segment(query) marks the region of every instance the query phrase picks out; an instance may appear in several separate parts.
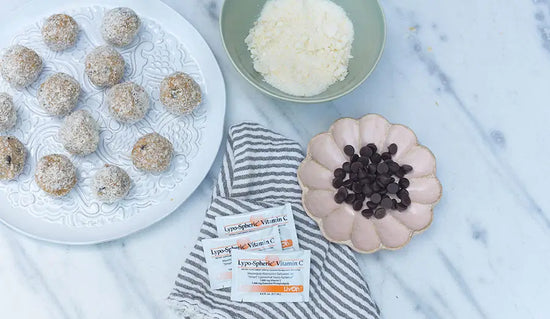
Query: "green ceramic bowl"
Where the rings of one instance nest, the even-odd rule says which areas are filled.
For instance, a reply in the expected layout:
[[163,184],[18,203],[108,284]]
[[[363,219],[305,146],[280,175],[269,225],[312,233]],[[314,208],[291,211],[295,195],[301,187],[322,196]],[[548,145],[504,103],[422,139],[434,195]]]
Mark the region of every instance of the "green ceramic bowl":
[[238,71],[253,85],[263,92],[270,95],[284,100],[303,103],[318,103],[333,100],[350,92],[360,85],[370,74],[374,69],[381,56],[384,47],[386,31],[384,15],[377,0],[332,0],[346,11],[354,26],[355,36],[351,52],[353,57],[350,61],[348,69],[349,73],[343,81],[336,82],[323,93],[309,97],[299,97],[287,94],[275,88],[263,80],[263,76],[254,70],[253,63],[246,45],[245,39],[258,17],[264,5],[267,0],[226,0],[222,8],[220,26],[224,46],[231,60]]

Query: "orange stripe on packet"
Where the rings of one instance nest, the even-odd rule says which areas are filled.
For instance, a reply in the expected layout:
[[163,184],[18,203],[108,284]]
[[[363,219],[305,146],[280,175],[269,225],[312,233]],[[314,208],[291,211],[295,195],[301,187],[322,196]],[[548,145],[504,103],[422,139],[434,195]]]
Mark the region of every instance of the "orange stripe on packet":
[[303,292],[303,285],[247,285],[249,286],[244,286],[243,285],[242,290],[248,292],[263,292],[284,293],[298,293]]

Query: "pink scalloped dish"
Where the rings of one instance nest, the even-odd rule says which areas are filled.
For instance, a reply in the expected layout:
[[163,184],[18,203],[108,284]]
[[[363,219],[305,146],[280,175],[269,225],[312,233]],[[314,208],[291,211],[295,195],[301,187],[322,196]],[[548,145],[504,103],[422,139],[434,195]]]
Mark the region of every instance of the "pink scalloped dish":
[[384,117],[374,114],[369,114],[359,119],[343,118],[333,123],[329,130],[314,137],[309,143],[306,157],[298,168],[298,178],[302,191],[302,203],[308,215],[317,222],[326,239],[332,242],[345,244],[360,253],[372,253],[382,249],[395,250],[403,247],[417,234],[421,233],[429,227],[433,218],[433,209],[442,196],[442,187],[436,175],[436,159],[432,152],[426,147],[418,143],[415,133],[404,125],[389,123]]

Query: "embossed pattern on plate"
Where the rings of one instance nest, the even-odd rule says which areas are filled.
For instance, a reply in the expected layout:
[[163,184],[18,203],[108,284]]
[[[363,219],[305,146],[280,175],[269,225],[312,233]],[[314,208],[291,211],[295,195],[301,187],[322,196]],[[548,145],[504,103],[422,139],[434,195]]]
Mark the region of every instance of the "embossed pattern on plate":
[[[59,53],[49,50],[42,41],[40,32],[43,21],[32,25],[14,37],[11,42],[25,45],[37,51],[44,61],[44,69],[39,79],[30,87],[22,91],[13,91],[4,81],[0,81],[0,91],[6,91],[13,95],[19,117],[16,127],[6,134],[15,135],[25,144],[29,153],[28,162],[23,173],[17,180],[0,184],[0,192],[6,193],[10,205],[23,210],[39,219],[72,227],[100,226],[125,220],[145,209],[163,202],[174,200],[172,191],[179,183],[184,183],[189,169],[189,163],[197,154],[201,145],[208,115],[204,104],[208,103],[208,90],[200,68],[185,46],[153,20],[141,16],[142,26],[138,38],[129,46],[119,50],[126,61],[124,81],[132,81],[144,86],[151,99],[151,107],[146,118],[133,125],[123,125],[110,117],[104,101],[106,91],[93,86],[84,74],[84,58],[93,47],[104,44],[99,29],[106,8],[95,6],[67,11],[79,24],[81,31],[75,48]],[[37,160],[46,154],[59,153],[68,155],[57,137],[58,131],[63,119],[49,116],[41,109],[36,99],[36,90],[47,77],[56,72],[65,72],[76,78],[82,86],[82,92],[77,109],[87,109],[98,122],[101,130],[101,142],[97,152],[86,157],[70,156],[77,168],[79,183],[69,195],[61,199],[49,197],[39,189],[34,180],[34,171]],[[183,71],[191,75],[200,85],[203,93],[203,103],[191,115],[178,117],[166,112],[159,100],[159,86],[162,78],[175,71]],[[175,149],[175,156],[168,172],[153,175],[140,172],[133,167],[130,156],[132,146],[140,136],[153,131],[158,132],[172,141]],[[117,165],[125,169],[133,180],[132,188],[127,199],[111,205],[103,204],[94,198],[91,191],[91,180],[96,171],[106,163]]]

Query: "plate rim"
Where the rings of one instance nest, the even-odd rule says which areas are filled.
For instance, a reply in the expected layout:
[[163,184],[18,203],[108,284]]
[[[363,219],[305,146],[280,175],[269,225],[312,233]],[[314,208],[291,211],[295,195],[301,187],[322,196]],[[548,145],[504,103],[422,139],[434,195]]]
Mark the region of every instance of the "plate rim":
[[[217,157],[223,137],[227,101],[226,96],[225,81],[220,67],[212,50],[200,32],[184,17],[178,12],[166,4],[158,0],[94,0],[86,3],[74,2],[67,0],[51,0],[47,2],[32,0],[24,5],[5,13],[11,15],[2,26],[11,21],[22,20],[12,31],[28,26],[32,21],[36,22],[55,12],[63,12],[77,8],[99,6],[110,7],[125,6],[133,8],[139,13],[145,12],[144,7],[152,10],[140,15],[158,22],[162,19],[161,25],[167,32],[172,33],[183,45],[188,45],[189,41],[183,41],[178,33],[173,32],[175,28],[166,28],[166,24],[179,24],[181,28],[190,32],[198,50],[206,52],[206,55],[197,56],[193,55],[194,60],[203,60],[202,64],[196,61],[204,75],[205,68],[211,72],[213,79],[208,85],[209,91],[213,88],[218,97],[211,111],[207,115],[211,128],[205,127],[209,133],[207,147],[202,147],[194,161],[198,162],[197,158],[201,159],[199,164],[190,172],[194,172],[192,176],[193,185],[187,188],[183,195],[166,203],[160,213],[150,217],[138,214],[112,224],[106,224],[111,228],[108,236],[95,235],[80,239],[68,239],[66,235],[58,236],[50,232],[49,235],[39,234],[25,229],[25,225],[14,224],[12,220],[7,220],[5,211],[0,208],[0,221],[9,228],[34,239],[57,244],[78,245],[88,245],[108,242],[122,238],[143,230],[157,223],[173,213],[192,195],[204,180]],[[54,223],[50,223],[29,214],[18,208],[11,207],[10,211],[27,214],[38,223],[47,223],[54,228],[67,226]],[[101,233],[100,228],[106,228],[102,225],[97,227],[77,227],[69,230],[73,233],[83,230],[90,234],[92,230]],[[0,42],[11,42],[11,36],[4,40]],[[206,154],[207,158],[201,158],[199,154]],[[15,35],[14,32],[5,31],[4,33]],[[28,9],[31,13],[25,13]],[[192,178],[188,175],[186,179]],[[204,60],[209,60],[206,64]]]

